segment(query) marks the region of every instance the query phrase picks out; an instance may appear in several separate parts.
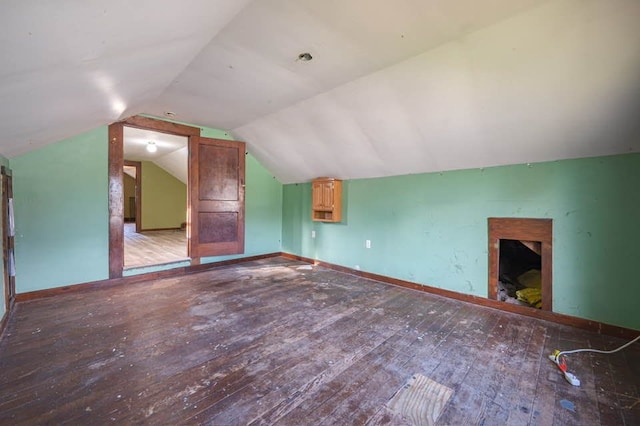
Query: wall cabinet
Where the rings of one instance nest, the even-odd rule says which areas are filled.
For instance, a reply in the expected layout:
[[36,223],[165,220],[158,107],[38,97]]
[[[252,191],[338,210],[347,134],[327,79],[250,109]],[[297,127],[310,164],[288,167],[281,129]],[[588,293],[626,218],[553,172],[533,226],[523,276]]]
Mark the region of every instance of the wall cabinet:
[[312,180],[312,220],[316,221],[331,222],[341,222],[341,216],[342,180],[333,178],[320,178]]

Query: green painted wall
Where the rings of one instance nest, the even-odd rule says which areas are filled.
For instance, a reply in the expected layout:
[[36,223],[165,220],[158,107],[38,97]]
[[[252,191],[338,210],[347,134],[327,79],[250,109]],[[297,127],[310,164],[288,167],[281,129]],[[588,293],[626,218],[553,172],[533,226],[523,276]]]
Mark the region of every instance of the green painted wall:
[[[344,221],[338,225],[310,221],[310,184],[281,185],[252,156],[247,155],[246,232],[246,256],[283,250],[290,253],[460,292],[482,296],[487,295],[487,217],[523,217],[552,218],[554,222],[554,311],[622,326],[640,329],[640,318],[636,306],[640,291],[637,281],[637,242],[640,238],[640,191],[635,191],[635,184],[640,181],[640,154],[616,156],[416,175],[348,181],[344,183]],[[108,277],[107,127],[99,128],[9,160],[13,171],[16,223],[17,289],[19,293],[102,279]],[[203,137],[230,138],[225,132],[203,128]],[[371,250],[364,247],[365,238],[373,241]],[[240,256],[202,259],[207,262]],[[311,229],[317,231],[316,239],[311,239]],[[0,157],[0,164],[8,165],[6,159]]]
[[[488,249],[487,217],[506,217],[552,218],[554,229],[553,252],[553,309],[557,312],[626,327],[640,329],[637,241],[640,237],[640,192],[636,188],[640,178],[640,154],[560,161],[544,163],[350,181],[344,182],[344,221],[338,225],[310,221],[311,184],[285,185],[283,191],[283,251],[328,262],[468,294],[487,297]],[[371,249],[364,248],[366,238],[372,241]],[[316,239],[311,239],[311,230],[316,230]]]
[[16,232],[15,246],[16,252],[16,291],[19,293],[108,278],[108,222],[107,175],[107,126],[93,130],[9,160],[13,173]]
[[[107,170],[107,126],[102,127],[9,160],[14,174],[14,190],[16,221],[16,257],[17,269],[16,284],[18,293],[58,287],[108,278],[108,193]],[[238,257],[281,251],[282,186],[253,157],[247,155],[247,171],[245,254]],[[203,127],[202,136],[230,138],[224,132]],[[203,262],[221,260],[229,257],[203,258]],[[127,272],[131,274],[155,270],[148,268]]]
[[142,229],[150,229],[179,228],[183,222],[186,222],[187,198],[187,188],[185,184],[152,162],[148,161],[143,161],[141,165],[141,176],[142,220],[141,225]]

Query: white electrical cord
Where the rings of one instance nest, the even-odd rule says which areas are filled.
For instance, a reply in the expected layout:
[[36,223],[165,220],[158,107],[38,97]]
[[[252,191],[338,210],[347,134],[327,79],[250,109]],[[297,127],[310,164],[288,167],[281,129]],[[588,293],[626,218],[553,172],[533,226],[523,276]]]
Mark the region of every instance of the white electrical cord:
[[549,355],[549,359],[553,362],[558,365],[558,366],[564,374],[567,381],[574,386],[580,386],[580,380],[576,376],[566,370],[566,364],[560,357],[563,355],[584,352],[592,352],[606,354],[611,354],[619,351],[623,349],[640,340],[640,335],[634,339],[627,343],[613,350],[608,351],[595,349],[586,349],[588,348],[563,351],[555,351],[553,355]]
[[607,351],[595,349],[578,349],[566,351],[562,351],[557,354],[556,353],[556,357],[563,355],[575,353],[586,352],[592,352],[606,354],[611,354],[619,351],[629,346],[639,340],[640,340],[640,335],[636,337],[636,338],[614,350]]

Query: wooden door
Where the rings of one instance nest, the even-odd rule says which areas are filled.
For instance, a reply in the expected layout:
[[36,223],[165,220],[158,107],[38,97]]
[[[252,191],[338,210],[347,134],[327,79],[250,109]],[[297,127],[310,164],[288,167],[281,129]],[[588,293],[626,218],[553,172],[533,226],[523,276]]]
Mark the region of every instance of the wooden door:
[[334,203],[334,180],[322,179],[315,179],[312,184],[312,194],[313,202],[312,206],[314,210],[329,211],[333,209]]
[[1,201],[2,211],[3,241],[2,245],[3,253],[4,277],[5,311],[8,313],[14,304],[16,292],[15,285],[15,269],[14,246],[14,229],[13,206],[12,181],[11,171],[2,166],[1,170],[2,180],[2,203]]
[[245,144],[241,142],[215,139],[194,136],[190,138],[189,177],[189,197],[190,203],[188,237],[188,253],[192,259],[208,256],[239,254],[244,252],[244,209],[245,187]]
[[312,200],[313,198],[312,207],[315,210],[321,210],[324,208],[323,195],[323,183],[320,181],[313,181],[312,186]]
[[327,210],[332,210],[334,206],[334,200],[333,202],[334,194],[334,186],[333,181],[328,181],[323,183],[322,192],[322,199],[323,207]]

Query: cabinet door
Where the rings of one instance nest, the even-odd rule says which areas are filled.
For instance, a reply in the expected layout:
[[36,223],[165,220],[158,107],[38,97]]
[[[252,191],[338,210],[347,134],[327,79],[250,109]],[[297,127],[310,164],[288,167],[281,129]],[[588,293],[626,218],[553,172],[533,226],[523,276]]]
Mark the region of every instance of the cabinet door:
[[326,222],[341,222],[341,181],[336,179],[328,178],[322,178],[312,181],[312,220]]
[[333,209],[334,201],[334,187],[333,182],[324,182],[322,189],[322,193],[323,207],[327,210]]
[[323,182],[315,181],[312,185],[312,206],[314,210],[322,210],[324,207],[323,197],[324,198]]

